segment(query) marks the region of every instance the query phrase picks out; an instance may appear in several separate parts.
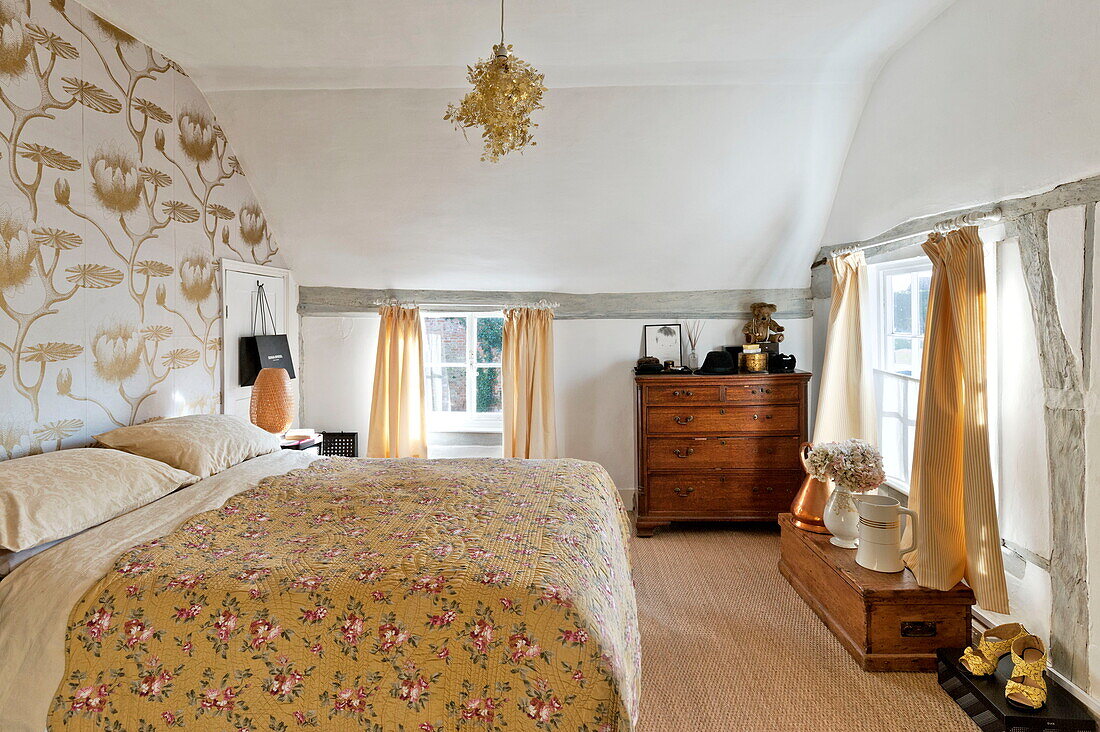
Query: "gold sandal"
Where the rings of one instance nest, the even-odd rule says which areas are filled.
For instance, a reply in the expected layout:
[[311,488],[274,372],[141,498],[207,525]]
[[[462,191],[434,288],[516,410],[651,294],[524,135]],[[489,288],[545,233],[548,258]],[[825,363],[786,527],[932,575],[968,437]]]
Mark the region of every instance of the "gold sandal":
[[988,629],[981,634],[976,645],[966,648],[960,659],[960,664],[971,674],[975,676],[983,676],[991,674],[996,670],[998,661],[1005,655],[1009,653],[1013,643],[1017,638],[1028,635],[1026,630],[1020,623],[1008,623]]
[[1016,639],[1011,646],[1011,652],[1014,665],[1012,673],[1005,690],[1006,702],[1017,707],[1032,710],[1041,708],[1047,701],[1047,686],[1044,674],[1047,664],[1047,656],[1043,642],[1035,635],[1025,635]]

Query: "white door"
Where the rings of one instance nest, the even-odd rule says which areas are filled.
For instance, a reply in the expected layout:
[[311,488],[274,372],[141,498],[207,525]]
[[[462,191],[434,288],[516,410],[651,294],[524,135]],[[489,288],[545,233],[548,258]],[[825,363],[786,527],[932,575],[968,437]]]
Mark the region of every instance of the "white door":
[[[275,321],[275,333],[287,333],[287,308],[289,293],[289,277],[285,274],[264,274],[226,269],[224,273],[223,307],[224,366],[223,375],[223,409],[226,414],[235,414],[248,419],[251,387],[240,387],[238,372],[239,350],[240,337],[264,333],[257,314],[255,318],[255,333],[253,329],[253,321],[257,306],[258,285],[263,284],[265,294]],[[267,333],[273,334],[268,318]]]

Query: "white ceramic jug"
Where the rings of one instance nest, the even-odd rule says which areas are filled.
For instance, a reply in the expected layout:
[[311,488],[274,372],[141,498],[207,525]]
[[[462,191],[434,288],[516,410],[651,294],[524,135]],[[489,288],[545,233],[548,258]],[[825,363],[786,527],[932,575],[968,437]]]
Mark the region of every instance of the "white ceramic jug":
[[[899,572],[904,569],[903,556],[916,549],[916,513],[900,506],[899,500],[885,496],[861,496],[856,499],[856,505],[859,516],[858,530],[859,540],[855,561],[861,566],[876,571],[888,573]],[[905,515],[912,525],[912,539],[909,547],[901,548],[901,519]]]

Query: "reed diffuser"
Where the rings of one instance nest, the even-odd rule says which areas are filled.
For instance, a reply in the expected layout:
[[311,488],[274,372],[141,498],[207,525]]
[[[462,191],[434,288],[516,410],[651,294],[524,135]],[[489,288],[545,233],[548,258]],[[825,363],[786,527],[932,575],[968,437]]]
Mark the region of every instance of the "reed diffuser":
[[697,344],[704,326],[704,321],[700,320],[695,320],[687,323],[687,336],[689,343],[689,352],[686,364],[689,369],[695,372],[699,367],[699,363],[697,353]]

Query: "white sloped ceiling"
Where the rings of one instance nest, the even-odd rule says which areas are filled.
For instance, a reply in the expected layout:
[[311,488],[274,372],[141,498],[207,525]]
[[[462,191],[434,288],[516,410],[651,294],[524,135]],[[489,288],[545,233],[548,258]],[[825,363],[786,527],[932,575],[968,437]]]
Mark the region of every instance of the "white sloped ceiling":
[[433,0],[415,3],[350,0],[299,2],[185,0],[152,6],[139,0],[87,0],[88,7],[182,63],[205,92],[236,147],[298,280],[305,285],[596,292],[804,286],[834,197],[837,180],[870,83],[888,56],[947,6],[951,0],[700,0],[688,4],[653,0],[510,0],[507,37],[518,53],[546,74],[546,109],[538,115],[537,146],[496,164],[482,163],[476,130],[467,139],[441,119],[446,105],[465,93],[465,65],[488,53],[496,38],[499,6],[490,0]]

